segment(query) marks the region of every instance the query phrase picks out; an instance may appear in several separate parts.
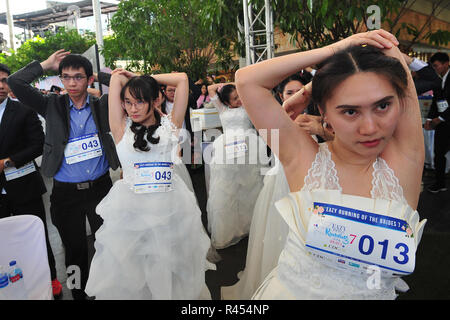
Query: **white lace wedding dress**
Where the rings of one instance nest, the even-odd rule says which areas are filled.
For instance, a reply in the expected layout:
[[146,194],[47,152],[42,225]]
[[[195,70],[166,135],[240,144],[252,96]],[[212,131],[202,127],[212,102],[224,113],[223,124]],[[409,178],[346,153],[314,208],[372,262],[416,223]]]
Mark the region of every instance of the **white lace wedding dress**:
[[276,207],[289,227],[289,232],[285,246],[280,256],[277,267],[271,271],[252,298],[266,300],[285,299],[395,299],[397,295],[395,289],[402,291],[408,290],[407,284],[399,277],[382,276],[376,288],[368,285],[368,274],[353,272],[323,263],[309,253],[305,245],[310,227],[309,223],[314,213],[313,202],[327,203],[405,220],[411,229],[415,246],[419,244],[426,220],[419,221],[419,214],[408,205],[403,195],[403,191],[393,171],[382,158],[377,158],[373,165],[373,174],[371,198],[348,195],[342,193],[334,163],[326,143],[322,143],[314,161],[305,179],[305,184],[301,191],[291,193],[286,197],[276,203]]
[[[263,176],[260,169],[268,165],[262,163],[258,157],[254,158],[257,153],[257,148],[265,148],[266,144],[261,137],[257,136],[256,131],[253,127],[244,108],[228,108],[219,101],[217,95],[211,99],[218,110],[224,133],[213,142],[213,154],[210,166],[209,194],[207,202],[208,229],[211,234],[212,245],[217,249],[222,249],[237,243],[249,233],[250,225],[256,200],[263,186]],[[249,151],[241,157],[232,159],[227,157],[226,145],[235,141],[240,141],[244,138]]]
[[[205,271],[216,267],[205,260],[211,243],[201,223],[201,213],[194,194],[185,181],[190,180],[180,159],[176,156],[178,141],[175,128],[168,115],[161,118],[161,124],[155,132],[154,137],[160,137],[159,144],[150,144],[150,150],[146,152],[137,150],[133,146],[135,134],[131,132],[129,120],[123,137],[116,147],[123,170],[123,178],[115,183],[108,194],[98,205],[96,211],[104,220],[103,224],[96,233],[95,254],[91,264],[86,293],[99,299],[211,299],[210,293],[205,283]],[[148,193],[134,193],[135,174],[134,163],[174,162],[172,191]]]

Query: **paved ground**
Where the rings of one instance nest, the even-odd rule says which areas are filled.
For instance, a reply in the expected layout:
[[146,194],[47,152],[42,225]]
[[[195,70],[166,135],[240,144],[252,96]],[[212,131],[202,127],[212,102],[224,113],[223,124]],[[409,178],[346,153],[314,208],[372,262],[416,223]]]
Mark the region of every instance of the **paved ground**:
[[[434,195],[427,192],[422,192],[418,209],[421,219],[426,218],[428,221],[417,254],[417,262],[415,272],[411,276],[403,278],[410,287],[409,291],[399,296],[400,300],[429,299],[450,299],[450,276],[447,271],[450,265],[450,190]],[[217,271],[206,271],[206,281],[214,300],[220,299],[220,287],[234,284],[237,280],[236,274],[244,268],[247,246],[247,238],[236,245],[223,250],[218,251],[223,259],[217,265]],[[70,292],[65,285],[66,277],[64,262],[64,249],[59,238],[58,232],[51,222],[48,214],[48,223],[50,238],[56,261],[58,277],[64,287],[63,300],[72,300]],[[190,173],[201,209],[203,213],[202,218],[206,226],[206,193],[203,170],[201,169]],[[45,179],[49,191],[44,196],[47,212],[49,212],[49,199],[51,187],[51,180]],[[431,183],[431,171],[425,171],[423,178],[424,187]],[[112,172],[113,181],[118,178],[118,172]],[[93,254],[93,244],[91,240],[90,246]]]

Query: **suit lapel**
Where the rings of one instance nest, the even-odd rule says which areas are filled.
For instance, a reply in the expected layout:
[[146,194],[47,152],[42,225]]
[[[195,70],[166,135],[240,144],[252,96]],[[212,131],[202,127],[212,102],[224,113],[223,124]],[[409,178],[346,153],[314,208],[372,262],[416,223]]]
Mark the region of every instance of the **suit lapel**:
[[64,97],[64,104],[63,104],[65,108],[64,113],[66,124],[65,129],[66,127],[66,137],[68,138],[70,134],[70,100],[68,94],[65,94]]
[[15,115],[12,104],[12,100],[8,99],[6,106],[0,125],[0,146],[2,146],[2,144],[7,132],[7,128],[10,126]]
[[445,97],[443,98],[449,99],[448,94],[449,96],[450,92],[450,72],[447,76],[446,80],[444,84],[444,90],[443,88],[444,95],[448,95]]
[[92,95],[89,95],[89,103],[94,121],[98,132],[100,133],[100,123],[98,117],[98,112],[97,114],[98,108],[97,110],[98,104],[98,100],[94,100]]

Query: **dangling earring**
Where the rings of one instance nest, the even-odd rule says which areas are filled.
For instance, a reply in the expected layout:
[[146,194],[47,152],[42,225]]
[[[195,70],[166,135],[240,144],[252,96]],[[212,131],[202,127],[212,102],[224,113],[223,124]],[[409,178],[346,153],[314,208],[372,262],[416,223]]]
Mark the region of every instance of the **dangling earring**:
[[334,130],[333,130],[331,125],[327,122],[327,118],[322,113],[321,116],[321,123],[323,131],[323,135],[325,138],[325,130],[331,130],[334,135]]
[[327,123],[326,121],[326,117],[322,114],[321,115],[320,122],[323,127],[326,127]]

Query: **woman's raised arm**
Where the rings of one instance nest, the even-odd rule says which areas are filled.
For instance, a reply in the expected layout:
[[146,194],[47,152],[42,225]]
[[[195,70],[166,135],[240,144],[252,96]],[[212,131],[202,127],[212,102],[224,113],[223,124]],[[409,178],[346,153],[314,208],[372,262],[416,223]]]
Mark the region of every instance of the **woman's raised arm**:
[[122,105],[122,102],[120,97],[120,93],[123,87],[127,82],[130,79],[122,73],[125,71],[122,69],[117,69],[112,72],[109,88],[108,101],[108,108],[110,129],[116,144],[122,139],[125,130],[126,124],[126,112]]
[[402,112],[401,119],[398,124],[393,136],[395,142],[394,149],[401,152],[410,159],[414,161],[419,161],[419,165],[422,167],[425,153],[421,113],[415,85],[410,71],[403,56],[403,55],[397,47],[394,47],[389,49],[385,49],[384,53],[399,60],[403,66],[407,76],[407,87],[405,92],[405,96],[402,102]]
[[218,96],[218,90],[219,90],[224,86],[228,84],[235,84],[233,83],[217,83],[208,86],[208,94],[210,98],[210,99],[216,108],[219,112],[219,113],[226,109],[226,108],[221,101]]
[[[284,79],[306,67],[316,64],[333,55],[333,51],[330,47],[326,47],[275,58],[245,67],[237,71],[236,76],[236,81],[238,93],[249,116],[252,122],[257,129],[267,129],[267,143],[274,151],[278,150],[278,157],[285,167],[289,165],[292,161],[306,157],[298,157],[300,150],[306,147],[314,154],[317,149],[317,145],[313,139],[303,130],[298,127],[290,118],[273,96],[272,92],[272,88],[276,87]],[[273,130],[278,130],[279,137],[279,141],[272,141],[272,136]],[[275,147],[273,143],[280,143]]]
[[307,67],[317,64],[330,57],[339,51],[355,45],[367,44],[380,48],[391,48],[399,43],[392,34],[382,30],[377,30],[364,33],[356,34],[326,47],[279,57],[248,66],[237,71],[236,76],[236,81],[238,93],[251,120],[257,129],[268,129],[267,142],[275,152],[277,147],[272,146],[271,131],[275,129],[279,129],[278,157],[285,167],[293,167],[305,165],[304,168],[309,168],[312,159],[304,155],[315,154],[317,150],[317,144],[307,133],[292,122],[273,96],[271,90],[285,78]]
[[189,82],[186,73],[171,73],[152,75],[158,83],[170,86],[176,87],[174,101],[174,105],[171,113],[172,121],[178,128],[182,127],[188,103],[189,93]]

